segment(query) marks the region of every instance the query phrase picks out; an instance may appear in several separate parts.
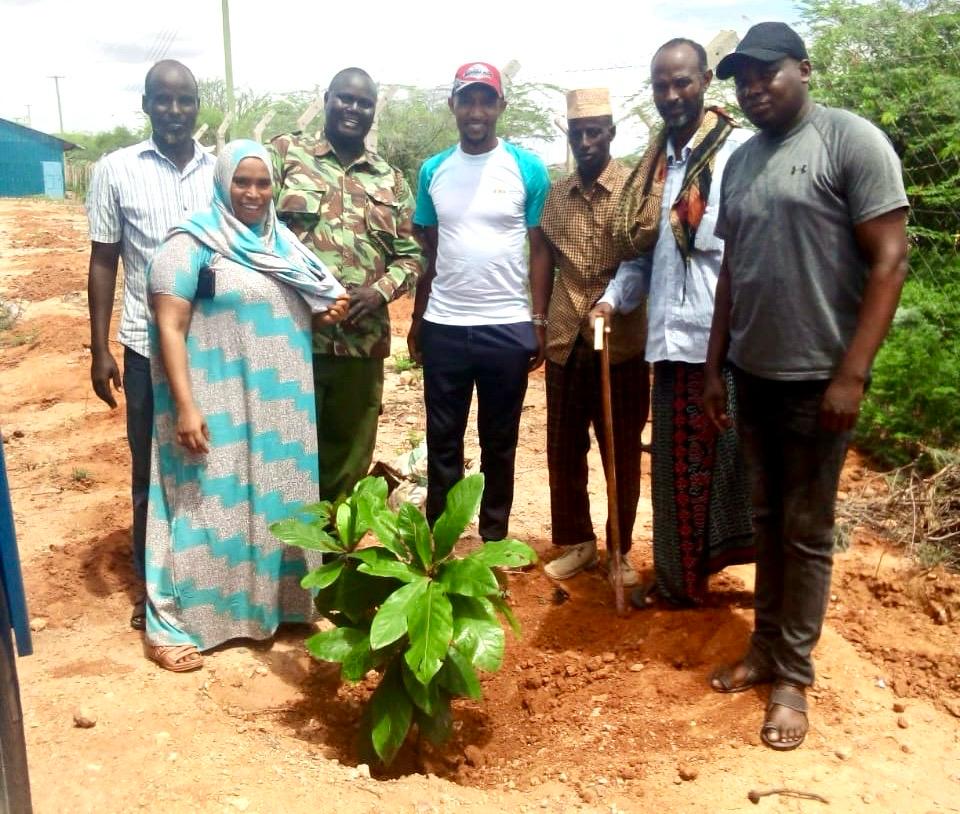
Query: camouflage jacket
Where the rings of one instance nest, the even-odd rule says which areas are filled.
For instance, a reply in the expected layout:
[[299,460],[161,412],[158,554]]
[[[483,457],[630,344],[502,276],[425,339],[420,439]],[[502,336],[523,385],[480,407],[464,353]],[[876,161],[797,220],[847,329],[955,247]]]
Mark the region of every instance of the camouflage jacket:
[[328,141],[284,133],[274,138],[268,148],[273,162],[274,194],[278,217],[324,262],[348,290],[363,286],[372,287],[384,297],[384,307],[355,324],[341,324],[314,329],[313,353],[342,356],[384,358],[390,354],[390,322],[386,304],[413,288],[424,267],[424,257],[413,235],[413,196],[401,174],[375,153],[368,152],[344,169]]

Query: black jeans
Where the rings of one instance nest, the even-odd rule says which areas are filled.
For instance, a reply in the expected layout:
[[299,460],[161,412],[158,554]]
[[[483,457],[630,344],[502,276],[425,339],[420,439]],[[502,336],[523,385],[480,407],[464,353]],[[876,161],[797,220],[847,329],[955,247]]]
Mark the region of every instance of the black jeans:
[[478,414],[477,421],[485,488],[479,516],[479,532],[484,541],[506,538],[514,491],[514,467],[521,412],[527,386],[528,364],[537,347],[536,337],[530,322],[503,325],[451,326],[424,321],[420,333],[424,372],[424,396],[427,415],[428,478],[426,517],[431,526],[443,511],[448,491],[464,476],[464,438],[474,386],[477,392]]
[[766,659],[778,677],[806,686],[814,682],[812,651],[820,636],[829,596],[834,543],[834,521],[836,494],[850,434],[825,431],[819,424],[819,411],[829,381],[777,381],[760,378],[734,369],[739,404],[738,429],[750,479],[757,558],[755,598],[755,623],[751,646],[756,654]]
[[135,574],[142,580],[145,576],[145,544],[150,476],[150,464],[154,409],[150,360],[126,347],[124,353],[123,383],[126,406],[127,437],[131,455],[131,489],[133,508],[132,547],[132,557]]

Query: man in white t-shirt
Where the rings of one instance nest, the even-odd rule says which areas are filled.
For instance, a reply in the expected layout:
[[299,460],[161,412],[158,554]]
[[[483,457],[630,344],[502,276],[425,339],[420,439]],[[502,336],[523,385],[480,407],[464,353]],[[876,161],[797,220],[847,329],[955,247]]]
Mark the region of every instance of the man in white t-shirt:
[[[499,71],[486,63],[467,63],[457,71],[449,103],[460,134],[459,144],[427,160],[421,167],[414,224],[419,228],[428,257],[428,270],[417,287],[416,302],[408,343],[412,357],[423,362],[427,423],[428,475],[427,518],[431,525],[443,511],[448,490],[463,477],[464,437],[473,390],[477,388],[479,437],[485,486],[478,527],[483,541],[505,539],[513,497],[515,451],[528,372],[543,364],[546,318],[552,268],[549,250],[539,224],[550,181],[545,166],[534,154],[496,138],[496,123],[506,106]],[[529,238],[529,266],[525,254]]]

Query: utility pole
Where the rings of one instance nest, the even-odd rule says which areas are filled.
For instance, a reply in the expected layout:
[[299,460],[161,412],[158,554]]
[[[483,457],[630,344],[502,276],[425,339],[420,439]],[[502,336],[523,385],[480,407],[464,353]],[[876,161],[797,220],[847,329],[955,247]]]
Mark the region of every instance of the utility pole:
[[31,105],[27,103],[26,108],[27,113],[26,118],[28,127],[32,127]]
[[59,79],[66,78],[61,75],[55,75],[48,77],[53,79],[55,83],[57,100],[59,121],[59,132],[62,133],[64,132],[62,113],[61,99],[59,87]]
[[231,118],[235,117],[235,105],[232,62],[232,55],[229,14],[229,0],[222,0],[222,16],[223,40],[225,67],[225,80],[227,104],[228,110],[224,113]]

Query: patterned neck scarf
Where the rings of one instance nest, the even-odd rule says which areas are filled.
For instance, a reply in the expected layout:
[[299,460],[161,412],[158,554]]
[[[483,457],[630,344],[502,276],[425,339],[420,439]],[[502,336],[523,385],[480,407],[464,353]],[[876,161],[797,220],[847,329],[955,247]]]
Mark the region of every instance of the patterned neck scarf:
[[[630,175],[621,199],[614,227],[614,239],[624,257],[631,258],[653,250],[659,235],[659,222],[667,170],[667,133],[664,127],[651,142],[640,162]],[[670,210],[670,227],[686,265],[708,201],[716,155],[735,125],[732,119],[720,108],[708,107],[701,124],[693,138],[681,188]]]
[[186,232],[215,252],[230,260],[258,272],[271,275],[295,289],[315,313],[325,311],[344,289],[325,266],[277,219],[272,200],[264,222],[253,227],[247,226],[235,216],[230,199],[230,188],[237,167],[242,160],[252,157],[261,160],[269,171],[271,167],[270,159],[264,147],[253,140],[239,139],[226,145],[217,160],[214,172],[214,197],[210,208],[194,214],[171,232]]

